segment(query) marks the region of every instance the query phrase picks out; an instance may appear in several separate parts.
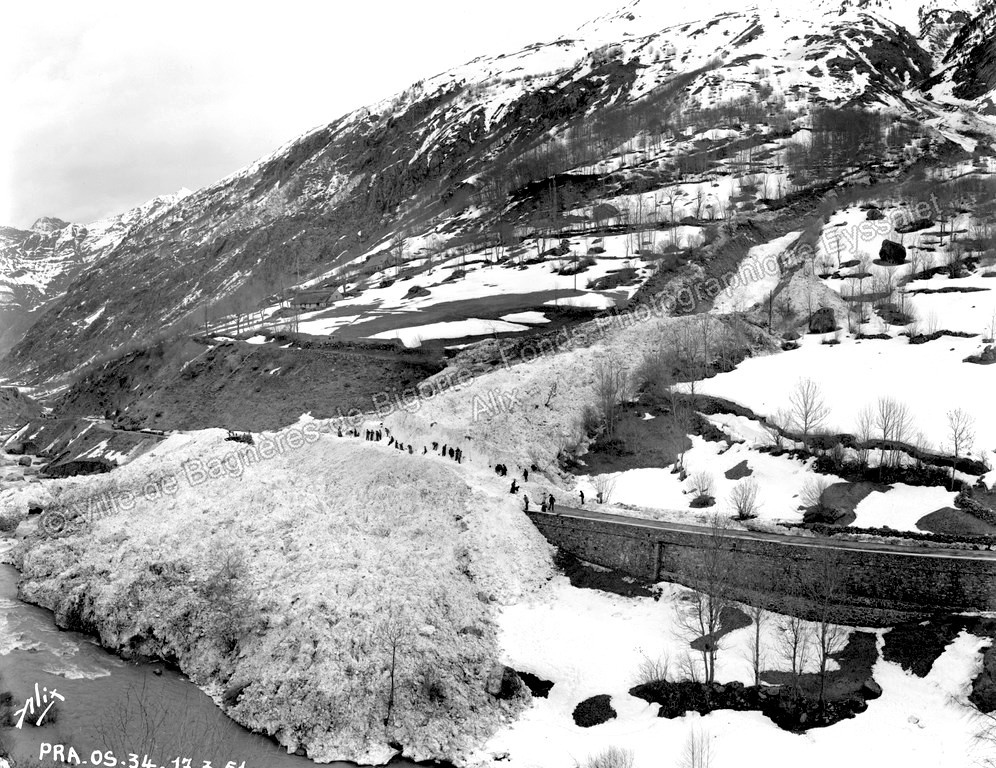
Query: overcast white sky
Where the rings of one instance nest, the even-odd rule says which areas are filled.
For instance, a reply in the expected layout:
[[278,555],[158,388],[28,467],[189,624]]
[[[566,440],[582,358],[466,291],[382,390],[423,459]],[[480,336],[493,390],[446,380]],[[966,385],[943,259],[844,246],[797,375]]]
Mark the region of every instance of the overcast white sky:
[[275,0],[265,4],[178,0],[158,3],[122,2],[48,2],[37,0],[5,6],[3,44],[0,48],[0,80],[4,117],[0,124],[0,224],[26,227],[43,214],[83,223],[122,211],[159,194],[204,186],[242,167],[312,127],[332,121],[341,114],[404,89],[408,84],[484,54],[506,52],[568,34],[586,20],[622,5],[622,0],[503,0],[489,3],[455,0],[320,2],[313,0]]

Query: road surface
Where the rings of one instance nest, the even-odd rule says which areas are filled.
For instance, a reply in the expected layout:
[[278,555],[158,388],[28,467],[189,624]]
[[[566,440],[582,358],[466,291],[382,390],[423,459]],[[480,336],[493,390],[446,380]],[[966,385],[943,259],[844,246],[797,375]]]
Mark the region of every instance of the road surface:
[[[996,551],[988,549],[958,549],[941,546],[923,546],[913,541],[908,545],[844,540],[827,537],[810,537],[740,530],[731,528],[724,534],[735,539],[749,539],[775,542],[779,544],[811,548],[849,550],[873,553],[886,553],[917,557],[991,561],[996,560]],[[621,526],[704,535],[710,535],[709,527],[646,519],[557,505],[555,515],[564,517],[610,522]]]

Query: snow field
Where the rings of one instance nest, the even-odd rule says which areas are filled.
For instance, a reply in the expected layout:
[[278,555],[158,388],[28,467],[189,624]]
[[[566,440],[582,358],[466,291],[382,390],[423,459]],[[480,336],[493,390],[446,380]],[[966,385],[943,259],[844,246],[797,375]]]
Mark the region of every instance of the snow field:
[[852,526],[866,528],[887,527],[903,531],[922,532],[916,525],[919,519],[933,511],[955,506],[954,501],[957,494],[940,487],[918,487],[896,484],[887,492],[873,491],[858,503],[855,509],[856,518]]
[[[853,719],[802,734],[784,732],[758,712],[717,711],[703,717],[694,713],[672,720],[656,717],[657,707],[629,695],[642,660],[669,656],[673,670],[688,644],[674,629],[681,587],[664,583],[660,600],[629,598],[571,587],[565,577],[557,577],[541,591],[515,605],[503,607],[499,618],[500,640],[508,665],[555,682],[547,699],[538,698],[514,723],[503,728],[481,751],[479,764],[505,753],[514,768],[569,768],[612,746],[633,750],[635,768],[680,764],[685,744],[691,733],[705,734],[712,745],[713,768],[733,768],[747,764],[837,766],[899,765],[928,768],[944,765],[967,768],[996,755],[993,746],[976,740],[980,720],[966,702],[970,681],[982,666],[979,650],[986,642],[962,633],[944,652],[923,680],[880,658],[872,673],[883,689],[883,697],[869,702],[868,710]],[[750,626],[726,635],[717,659],[717,681],[754,682],[746,646],[754,628]],[[597,694],[610,694],[617,718],[590,728],[576,727],[570,714],[580,701]],[[778,617],[772,614],[763,625],[762,642],[765,669],[789,669],[777,651]]]
[[[823,346],[819,336],[804,335],[799,351],[746,360],[735,371],[724,373],[702,384],[703,392],[731,398],[766,416],[787,405],[789,393],[803,374],[819,383],[830,409],[827,427],[841,432],[853,432],[858,411],[883,396],[892,396],[909,405],[917,427],[937,450],[949,443],[946,411],[960,406],[976,418],[976,456],[983,457],[996,448],[996,416],[988,406],[991,384],[988,367],[964,363],[963,358],[980,352],[996,317],[996,299],[982,268],[969,277],[954,279],[939,275],[906,283],[907,304],[915,310],[923,334],[933,329],[959,331],[977,334],[974,338],[943,337],[921,345],[911,345],[899,335],[904,329],[884,324],[876,313],[861,330],[867,333],[887,332],[896,337],[892,341],[856,340],[847,335],[847,318],[838,316],[838,324],[844,327],[839,346]],[[876,259],[883,239],[903,240],[908,248],[936,242],[938,227],[904,236],[897,235],[891,224],[913,219],[910,208],[884,207],[885,220],[866,221],[866,212],[854,205],[832,215],[817,244],[817,262],[824,259],[836,266],[839,246],[839,260]],[[890,272],[895,285],[910,274],[909,261],[897,268],[870,265],[872,276],[864,280],[826,279],[825,284],[838,293],[869,291]],[[931,257],[935,265],[945,264],[950,241],[946,236]],[[983,290],[969,293],[918,293],[914,291],[964,287]],[[955,229],[968,230],[972,225],[971,216],[963,213],[952,222]],[[845,275],[861,268],[843,269]]]
[[498,320],[471,319],[452,321],[407,327],[402,329],[386,331],[372,335],[371,339],[399,339],[407,347],[417,347],[425,339],[443,339],[524,331],[529,329],[526,325]]
[[778,259],[800,236],[801,232],[792,232],[762,245],[752,247],[737,271],[738,279],[718,295],[714,301],[712,312],[719,314],[745,310],[762,302],[765,296],[778,285],[780,274]]
[[[444,259],[426,271],[407,279],[395,280],[393,268],[367,278],[362,295],[336,301],[331,309],[307,312],[299,315],[300,332],[317,335],[333,334],[344,325],[354,325],[386,315],[423,310],[444,303],[463,301],[477,301],[484,307],[488,299],[497,294],[523,294],[561,292],[565,295],[548,300],[544,304],[598,308],[609,308],[630,297],[638,285],[625,286],[606,292],[587,290],[588,283],[626,267],[636,267],[640,281],[650,275],[647,263],[638,257],[627,255],[626,235],[601,238],[574,237],[572,244],[573,251],[583,258],[587,249],[596,243],[605,248],[605,253],[595,257],[595,263],[576,276],[556,274],[560,265],[570,265],[570,257],[547,257],[544,262],[519,266],[488,264],[488,254],[483,251]],[[444,323],[418,324],[416,319],[399,320],[396,328],[375,334],[370,338],[401,338],[406,343],[418,335],[424,339],[449,338],[471,335],[484,322],[502,324],[496,321],[483,321],[472,318]],[[406,298],[413,287],[427,288],[429,295]],[[499,332],[513,332],[525,329],[516,322],[514,327],[501,327]],[[467,323],[472,333],[460,333],[456,323]],[[394,280],[390,285],[379,287],[384,280]],[[449,280],[459,270],[465,273]],[[267,312],[271,315],[278,307],[271,307]],[[340,314],[353,308],[356,313]],[[556,241],[548,240],[548,247],[552,247]]]
[[[697,522],[702,515],[732,514],[728,499],[731,492],[739,481],[727,479],[723,474],[745,460],[752,471],[751,477],[759,484],[758,519],[773,521],[799,522],[802,518],[799,495],[805,482],[812,477],[806,465],[794,459],[756,452],[747,445],[709,442],[698,436],[691,436],[693,446],[685,455],[685,465],[690,477],[700,471],[709,471],[714,481],[715,507],[692,509],[688,506],[694,497],[689,491],[691,484],[689,480],[683,482],[670,468],[650,468],[634,469],[608,475],[615,483],[609,500],[612,504],[642,507],[653,517],[653,510],[672,512],[665,518],[679,520],[687,516],[687,522]],[[587,498],[595,498],[596,490],[591,478],[579,477],[577,489],[583,489]]]

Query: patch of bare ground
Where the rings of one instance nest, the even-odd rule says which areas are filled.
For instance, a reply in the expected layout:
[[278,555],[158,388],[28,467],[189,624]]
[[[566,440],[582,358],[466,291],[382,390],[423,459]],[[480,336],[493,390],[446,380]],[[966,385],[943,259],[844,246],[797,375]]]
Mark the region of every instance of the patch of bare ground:
[[963,510],[950,507],[946,507],[930,513],[919,519],[916,524],[917,529],[931,533],[971,536],[990,535],[996,535],[996,526],[991,525],[968,513]]
[[442,355],[404,349],[394,343],[358,344],[325,341],[288,334],[265,344],[187,339],[179,343],[159,345],[115,359],[76,382],[56,406],[56,416],[105,416],[121,428],[196,429],[211,427],[256,431],[283,427],[309,412],[316,418],[328,418],[357,409],[369,411],[442,369]]
[[[576,474],[593,475],[625,471],[631,469],[669,466],[675,463],[681,454],[692,447],[691,441],[685,429],[666,414],[663,409],[637,406],[628,409],[623,413],[613,437],[597,439],[582,458],[584,464],[575,470]],[[649,414],[655,418],[646,419],[644,414]]]

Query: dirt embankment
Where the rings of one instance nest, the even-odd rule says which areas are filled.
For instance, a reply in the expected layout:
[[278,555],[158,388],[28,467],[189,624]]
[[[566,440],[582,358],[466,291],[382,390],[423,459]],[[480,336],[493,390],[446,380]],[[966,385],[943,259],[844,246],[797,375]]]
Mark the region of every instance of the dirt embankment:
[[316,418],[328,418],[354,410],[373,411],[379,403],[394,401],[395,394],[420,382],[442,367],[433,356],[399,349],[389,344],[371,345],[316,342],[294,337],[284,337],[262,344],[192,338],[160,344],[123,356],[93,371],[74,384],[55,406],[56,416],[103,416],[119,428],[188,429],[219,427],[237,430],[264,430],[281,428],[309,412]]

